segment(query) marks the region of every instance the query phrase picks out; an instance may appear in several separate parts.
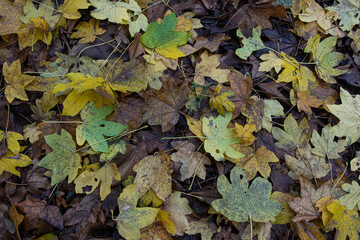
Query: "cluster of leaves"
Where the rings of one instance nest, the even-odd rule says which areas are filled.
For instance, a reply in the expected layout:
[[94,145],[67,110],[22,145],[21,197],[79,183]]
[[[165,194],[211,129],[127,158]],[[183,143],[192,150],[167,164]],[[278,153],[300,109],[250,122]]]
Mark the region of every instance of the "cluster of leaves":
[[[0,132],[0,220],[0,236],[9,239],[33,234],[41,239],[52,239],[90,236],[96,229],[108,226],[124,239],[171,239],[176,236],[201,234],[201,239],[224,238],[252,239],[256,234],[260,240],[274,238],[271,230],[285,224],[301,239],[325,239],[324,232],[335,233],[337,239],[358,239],[360,234],[359,197],[360,187],[356,179],[360,169],[360,152],[355,152],[360,136],[360,95],[351,95],[359,85],[360,48],[359,43],[360,2],[355,0],[341,0],[332,6],[322,6],[314,0],[296,1],[251,1],[245,4],[238,1],[171,1],[133,0],[121,1],[99,0],[65,0],[59,5],[51,0],[0,0],[0,22],[2,77]],[[222,10],[228,18],[220,31],[217,21],[200,19],[211,12],[218,19]],[[351,172],[346,171],[347,159],[351,159]]]

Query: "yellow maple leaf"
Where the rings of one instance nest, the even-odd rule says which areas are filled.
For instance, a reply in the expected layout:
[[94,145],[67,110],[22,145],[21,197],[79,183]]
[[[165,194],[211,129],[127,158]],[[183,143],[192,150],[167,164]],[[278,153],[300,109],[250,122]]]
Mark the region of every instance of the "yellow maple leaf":
[[21,149],[20,145],[18,142],[19,140],[23,140],[24,139],[22,135],[16,132],[10,131],[5,132],[0,130],[0,141],[5,138],[7,142],[8,148],[10,151],[16,155],[19,154],[19,153]]
[[228,75],[230,74],[230,70],[226,69],[217,69],[217,68],[220,64],[219,59],[221,55],[219,54],[210,55],[207,51],[203,52],[200,57],[201,57],[202,61],[196,65],[195,71],[196,73],[194,80],[194,82],[201,86],[205,85],[205,77],[209,77],[218,82],[219,83],[223,83],[228,82]]
[[316,0],[306,0],[306,5],[305,12],[300,14],[299,15],[299,19],[304,22],[316,22],[320,27],[326,31],[327,30],[332,27],[331,26],[332,20],[334,18],[334,14],[330,12],[326,12],[324,8],[322,8],[319,4],[314,1]]
[[3,172],[4,171],[9,172],[19,177],[21,177],[20,172],[16,170],[16,167],[24,167],[29,165],[32,161],[29,157],[23,154],[14,154],[13,152],[9,151],[6,154],[0,157],[0,176]]
[[79,11],[77,10],[82,9],[87,9],[87,8],[92,5],[86,1],[88,0],[65,0],[65,2],[59,6],[59,7],[58,11],[62,13],[64,18],[71,19],[77,19],[81,17],[81,15]]
[[268,72],[269,71],[273,68],[275,69],[276,73],[279,73],[285,63],[285,61],[277,56],[273,51],[271,51],[267,54],[264,54],[260,56],[260,59],[264,61],[265,62],[261,62],[258,71]]
[[10,66],[5,62],[3,66],[3,72],[4,78],[7,84],[5,91],[6,98],[9,103],[12,103],[15,98],[17,98],[21,100],[27,101],[29,100],[26,93],[24,88],[37,78],[36,77],[24,74],[21,73],[21,67],[20,60],[15,60],[17,61],[12,62]]
[[256,125],[254,124],[247,124],[244,126],[241,125],[237,123],[235,123],[235,129],[233,129],[235,137],[240,138],[239,143],[243,146],[248,146],[252,144],[256,139],[256,138],[257,137],[253,136],[253,132],[256,131]]
[[65,115],[74,116],[80,112],[84,108],[88,102],[93,101],[95,102],[95,107],[98,108],[105,105],[113,105],[116,101],[116,94],[112,90],[107,82],[103,78],[97,77],[92,77],[89,75],[85,75],[81,73],[70,73],[66,75],[71,82],[66,84],[61,83],[56,85],[53,90],[53,94],[60,92],[63,92],[69,89],[73,89],[70,93],[66,98],[63,103],[64,108],[62,114]]
[[83,188],[90,185],[91,189],[88,191],[86,191],[86,194],[91,194],[101,182],[100,189],[100,194],[101,200],[104,200],[108,194],[110,194],[111,190],[111,186],[113,179],[120,181],[121,175],[117,168],[116,163],[110,163],[106,164],[98,170],[94,172],[86,171],[83,172],[74,180],[76,193],[83,193]]
[[226,110],[228,112],[233,112],[235,109],[235,105],[231,100],[230,102],[229,97],[235,96],[234,95],[233,91],[231,91],[221,92],[222,86],[221,84],[218,84],[214,90],[215,95],[211,98],[210,97],[209,103],[212,110],[215,109],[223,116],[224,116]]
[[71,39],[76,38],[81,38],[78,43],[80,44],[84,44],[94,42],[96,38],[96,35],[101,35],[106,32],[106,30],[99,27],[99,21],[92,18],[89,22],[85,22],[85,21],[79,23],[74,29],[79,31],[72,33],[70,37]]

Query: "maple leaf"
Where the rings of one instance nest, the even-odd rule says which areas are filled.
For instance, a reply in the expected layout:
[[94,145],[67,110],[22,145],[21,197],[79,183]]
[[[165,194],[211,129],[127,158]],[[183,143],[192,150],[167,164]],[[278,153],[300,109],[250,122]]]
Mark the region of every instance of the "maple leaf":
[[94,102],[89,102],[91,103],[87,104],[80,114],[83,121],[83,123],[76,128],[76,138],[77,142],[80,146],[84,144],[86,140],[94,151],[104,152],[108,152],[108,145],[106,141],[104,141],[104,136],[110,137],[118,135],[126,129],[126,126],[115,122],[102,120],[113,111],[114,107],[112,106],[104,106],[99,108],[95,108]]
[[261,55],[260,58],[260,59],[264,61],[260,63],[258,71],[269,72],[273,67],[276,72],[278,74],[283,67],[281,66],[285,65],[285,61],[277,56],[273,51],[269,51],[269,53]]
[[220,64],[219,59],[221,55],[219,54],[210,55],[210,57],[208,51],[204,51],[200,56],[202,61],[201,62],[196,64],[195,70],[196,74],[194,78],[194,82],[201,86],[205,85],[205,77],[209,77],[218,82],[218,83],[222,83],[229,82],[227,78],[230,73],[230,70],[226,69],[217,69],[217,68]]
[[[307,91],[298,91],[297,94],[298,99],[297,100],[297,107],[299,111],[303,111],[309,115],[313,114],[312,113],[311,107],[318,108],[324,102],[320,99],[319,99],[315,96],[311,96],[311,95],[310,91],[306,90]],[[294,95],[294,91],[292,89],[289,96]]]
[[209,103],[212,110],[215,109],[223,116],[224,116],[226,110],[228,112],[233,112],[235,109],[235,104],[231,101],[228,98],[234,96],[234,94],[231,90],[226,92],[222,92],[221,94],[222,85],[220,84],[218,84],[215,89],[214,96],[210,98]]
[[[30,24],[32,18],[36,18],[40,17],[48,24],[49,28],[50,31],[54,30],[56,26],[59,22],[61,17],[61,14],[54,14],[54,11],[51,11],[51,9],[55,9],[55,3],[54,3],[50,0],[43,0],[39,2],[39,6],[37,9],[34,4],[31,0],[27,0],[24,7],[24,12],[25,16],[20,17],[21,21],[26,24]],[[41,29],[45,32],[46,32],[46,29]]]
[[338,76],[343,74],[347,72],[347,70],[342,70],[334,68],[339,64],[339,62],[346,58],[344,54],[337,52],[332,51],[336,43],[337,37],[329,37],[320,42],[321,38],[319,34],[318,35],[310,37],[304,50],[307,53],[311,53],[311,55],[316,64],[315,69],[319,77],[326,82],[331,83],[337,83],[333,76]]
[[342,104],[338,105],[327,105],[327,106],[331,113],[337,117],[341,121],[332,128],[336,136],[346,136],[346,140],[348,144],[351,144],[358,140],[360,136],[360,95],[357,95],[353,98],[350,93],[346,91],[342,88],[340,88],[340,96]]
[[124,154],[126,151],[126,145],[125,141],[121,138],[114,138],[116,139],[109,140],[107,141],[108,145],[108,152],[100,154],[100,161],[103,162],[109,161],[113,159],[118,153],[120,153]]
[[360,29],[355,30],[357,31],[349,31],[351,32],[347,35],[354,41],[352,41],[351,46],[354,51],[355,52],[359,52],[360,50]]
[[71,134],[66,131],[67,130],[62,129],[60,135],[54,134],[48,135],[44,137],[46,142],[53,150],[50,154],[46,155],[38,164],[38,166],[46,168],[52,171],[51,181],[51,185],[54,185],[64,180],[68,175],[68,183],[72,182],[76,177],[81,166],[81,160],[80,156],[76,151],[76,145],[72,138]]
[[262,127],[268,131],[271,132],[272,130],[272,117],[270,116],[282,117],[280,116],[285,116],[284,112],[284,108],[282,106],[277,100],[269,99],[264,99],[264,105],[262,121]]
[[185,230],[189,228],[189,223],[186,217],[187,214],[192,214],[193,212],[189,204],[189,201],[185,198],[181,198],[181,193],[179,192],[175,192],[173,193],[172,193],[168,204],[165,206],[164,211],[168,212],[170,216],[169,220],[174,223],[176,230],[176,234],[179,235],[183,235],[185,231]]
[[135,21],[131,21],[129,24],[129,31],[131,36],[134,37],[135,34],[139,32],[140,32],[140,30],[146,31],[148,26],[148,20],[144,14],[139,14],[136,19]]
[[149,24],[145,33],[141,36],[140,41],[147,47],[155,50],[159,54],[167,58],[177,59],[186,55],[180,51],[177,47],[182,45],[186,43],[190,36],[191,35],[185,32],[174,31],[178,20],[176,18],[175,13],[169,15],[164,18],[160,25],[159,25],[157,21],[153,22]]
[[307,121],[305,118],[301,120],[302,121],[298,124],[291,114],[285,119],[284,124],[284,130],[279,129],[281,128],[275,127],[272,129],[272,133],[274,137],[274,138],[279,141],[275,144],[280,148],[285,149],[298,148],[306,144],[310,136],[309,126]]
[[220,115],[215,119],[211,116],[210,118],[203,117],[202,122],[202,127],[203,133],[206,137],[204,144],[205,151],[209,153],[214,157],[216,161],[223,161],[226,155],[227,156],[234,159],[238,159],[244,156],[243,154],[235,150],[231,145],[238,143],[239,139],[234,136],[232,129],[228,129],[227,127],[231,119],[232,114],[226,112],[224,117]]
[[325,11],[319,4],[314,1],[316,0],[310,0],[306,1],[306,3],[307,7],[304,9],[305,13],[303,13],[299,14],[299,19],[303,22],[316,22],[320,27],[326,31],[330,28],[331,28],[332,18],[332,13],[326,12]]
[[252,179],[256,176],[257,171],[258,172],[265,178],[268,178],[270,175],[271,169],[269,165],[270,162],[278,162],[279,160],[275,155],[274,153],[268,150],[265,146],[261,146],[255,153],[250,156],[246,156],[245,162],[242,158],[240,163],[238,163],[245,171],[250,181]]
[[327,208],[333,215],[331,219],[327,225],[324,230],[327,232],[335,228],[337,229],[336,235],[336,239],[341,240],[346,240],[348,236],[350,240],[355,240],[359,239],[360,225],[360,220],[357,212],[353,210],[346,210],[344,206],[341,205],[339,201],[327,205]]
[[325,156],[329,159],[335,159],[340,158],[339,153],[343,152],[345,150],[346,142],[343,140],[338,140],[336,143],[334,140],[335,134],[330,124],[326,125],[328,126],[323,127],[321,137],[317,131],[313,131],[312,133],[311,142],[315,148],[311,149],[311,152],[316,155],[323,157],[325,157]]
[[242,38],[242,43],[244,46],[236,50],[235,54],[240,57],[240,58],[245,60],[251,55],[253,51],[261,50],[261,49],[265,48],[265,46],[262,41],[260,37],[261,35],[261,26],[257,26],[257,27],[252,29],[252,37],[246,38],[245,37],[242,33],[240,27],[236,32],[238,37]]
[[42,106],[42,102],[40,99],[36,99],[35,104],[36,105],[30,105],[30,107],[31,111],[35,114],[31,114],[31,117],[35,120],[41,120],[39,121],[45,120],[49,120],[53,117],[52,116],[56,114],[56,112],[54,111],[44,111]]
[[331,169],[331,163],[326,163],[325,157],[318,156],[311,154],[311,148],[308,144],[305,148],[298,148],[296,151],[296,158],[293,157],[285,153],[285,162],[287,166],[291,171],[287,174],[294,179],[299,179],[300,175],[307,177],[309,179],[316,178],[320,178],[326,176]]
[[206,219],[201,219],[198,221],[193,221],[189,222],[189,228],[185,230],[185,233],[191,235],[193,235],[199,233],[201,234],[201,239],[204,240],[212,240],[213,234],[217,232],[217,227],[214,223],[209,221]]
[[106,32],[106,30],[99,27],[99,21],[92,18],[89,22],[80,22],[74,29],[79,31],[72,33],[70,37],[71,39],[76,38],[81,38],[78,43],[81,44],[91,43],[95,41],[97,35],[101,35]]
[[342,184],[341,187],[345,192],[349,192],[343,196],[339,199],[341,204],[346,207],[346,209],[352,210],[356,207],[354,206],[358,206],[358,209],[360,209],[360,199],[359,195],[360,191],[360,187],[358,183],[356,181],[352,181],[352,183],[351,184],[347,183]]
[[39,136],[43,133],[39,130],[41,129],[37,126],[36,127],[36,122],[35,122],[32,124],[24,126],[23,133],[24,131],[24,138],[25,140],[29,139],[30,143],[32,143],[32,144],[38,141],[39,140]]
[[19,154],[21,148],[19,143],[17,142],[20,140],[24,140],[24,137],[20,134],[16,132],[10,131],[5,132],[1,130],[0,131],[0,142],[4,139],[6,139],[7,145],[9,150],[16,155]]
[[1,18],[0,25],[0,35],[2,36],[10,34],[17,33],[20,29],[22,25],[22,22],[20,21],[20,17],[23,16],[23,8],[25,4],[26,0],[17,0],[13,1],[4,0],[0,1],[0,14]]
[[131,240],[135,240],[140,239],[141,234],[139,230],[153,223],[160,209],[156,208],[145,207],[141,208],[136,207],[140,194],[136,190],[136,184],[131,184],[123,189],[123,191],[118,198],[119,214],[116,218],[117,226],[118,231],[120,235],[126,239]]
[[262,128],[262,118],[264,106],[264,101],[255,97],[254,97],[249,98],[244,100],[244,104],[242,104],[240,108],[241,112],[247,119],[247,124],[255,125],[256,127],[256,132],[260,131]]
[[205,181],[206,175],[206,170],[205,165],[211,165],[210,159],[203,154],[199,152],[195,152],[196,148],[194,144],[188,142],[172,141],[172,146],[177,149],[177,152],[171,154],[171,161],[183,163],[180,169],[181,181],[191,178],[194,174]]
[[72,90],[63,103],[64,108],[62,114],[65,115],[74,116],[78,114],[90,101],[94,101],[97,108],[106,105],[113,105],[116,99],[116,95],[110,87],[108,83],[102,78],[98,77],[92,77],[89,75],[85,75],[81,73],[68,73],[67,76],[71,83],[60,83],[56,85],[53,89],[53,94],[60,93],[68,93],[69,89],[73,89]]
[[[161,210],[160,210],[157,216],[157,221],[162,223],[163,225],[166,229],[167,233],[174,234],[176,234],[176,229],[175,225],[170,219],[170,214],[168,212]],[[173,203],[176,201],[172,201]],[[185,202],[184,200],[183,202]]]
[[341,19],[339,23],[340,28],[344,31],[350,31],[355,25],[360,23],[359,17],[360,5],[359,1],[357,0],[338,0],[339,4],[334,6],[327,7],[326,9],[330,11],[334,11],[338,14],[338,18]]
[[241,139],[238,142],[243,146],[250,146],[256,139],[257,138],[253,136],[253,132],[256,131],[256,125],[248,124],[247,124],[244,126],[241,125],[237,123],[235,123],[235,129],[233,129],[234,135],[236,137]]
[[20,60],[15,60],[17,61],[12,62],[10,66],[8,66],[7,62],[4,63],[2,71],[3,71],[4,78],[7,84],[5,91],[6,98],[9,103],[12,103],[15,98],[17,98],[21,100],[27,101],[29,100],[25,91],[24,88],[36,79],[36,77],[24,74],[21,73],[21,65]]
[[113,179],[120,182],[121,176],[118,170],[115,163],[106,164],[98,170],[94,172],[86,171],[83,172],[74,180],[76,193],[84,193],[83,188],[87,186],[91,186],[90,190],[86,191],[86,194],[91,194],[101,182],[100,189],[100,194],[101,200],[104,200],[108,194],[110,194],[111,190],[111,186]]
[[81,16],[80,12],[77,10],[82,9],[87,9],[87,8],[92,5],[86,1],[88,0],[65,0],[63,4],[60,5],[58,11],[62,13],[64,18],[71,19],[79,19]]
[[235,166],[230,173],[230,177],[231,183],[229,183],[225,175],[221,174],[218,178],[217,183],[218,190],[223,197],[222,199],[218,199],[212,202],[211,204],[217,212],[219,212],[225,216],[231,221],[240,222],[246,222],[250,218],[251,221],[260,222],[266,222],[271,220],[275,220],[275,218],[281,211],[283,207],[280,202],[270,200],[272,185],[265,178],[258,177],[254,180],[249,189],[249,184],[248,179],[244,171],[239,166]]
[[125,3],[120,1],[116,2],[112,2],[108,0],[90,0],[91,3],[96,9],[91,12],[90,15],[96,19],[103,20],[108,19],[109,22],[124,24],[128,23],[131,19],[127,12],[127,10],[124,6]]
[[21,177],[20,172],[16,170],[16,167],[25,167],[29,165],[32,161],[29,157],[21,153],[15,154],[9,150],[6,154],[1,156],[0,159],[0,176],[4,171],[9,172],[19,177]]
[[292,200],[293,196],[291,194],[287,193],[280,192],[278,191],[274,191],[271,195],[270,199],[282,203],[284,208],[283,209],[276,217],[276,220],[271,222],[274,224],[283,224],[290,223],[292,218],[295,216],[295,212],[291,209],[288,203],[291,198]]
[[134,165],[133,169],[137,174],[134,181],[137,190],[141,196],[143,195],[151,188],[156,194],[160,199],[166,201],[166,198],[171,195],[171,174],[173,170],[170,165],[170,156],[163,152],[160,152],[153,156],[147,156]]
[[148,91],[144,93],[143,97],[148,105],[148,110],[143,114],[142,119],[143,122],[147,121],[151,125],[161,125],[163,132],[169,131],[179,120],[179,111],[184,105],[186,101],[187,97],[189,93],[189,89],[185,81],[181,86],[178,87],[175,82],[173,78],[169,78],[163,82],[163,90],[157,91]]

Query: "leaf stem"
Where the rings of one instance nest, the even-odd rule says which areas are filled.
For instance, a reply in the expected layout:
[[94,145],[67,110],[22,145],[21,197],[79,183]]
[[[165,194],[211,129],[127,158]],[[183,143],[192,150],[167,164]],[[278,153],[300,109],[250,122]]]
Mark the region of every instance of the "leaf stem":
[[208,137],[196,136],[188,136],[184,137],[164,137],[160,139],[162,141],[168,139],[180,139],[195,138],[206,138]]

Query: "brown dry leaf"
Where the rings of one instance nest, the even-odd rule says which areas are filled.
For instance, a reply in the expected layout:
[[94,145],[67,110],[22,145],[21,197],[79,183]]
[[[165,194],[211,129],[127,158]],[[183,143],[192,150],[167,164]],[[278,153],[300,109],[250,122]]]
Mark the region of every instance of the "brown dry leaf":
[[24,220],[24,225],[26,231],[36,228],[39,220],[42,220],[61,230],[63,229],[63,218],[58,207],[51,205],[47,204],[45,200],[40,201],[32,200],[27,197],[26,200],[15,204],[22,212],[26,214]]
[[113,113],[108,120],[110,121],[114,121],[122,124],[129,127],[128,128],[129,130],[133,130],[138,128],[140,127],[142,123],[141,118],[142,118],[142,114],[146,111],[146,104],[144,100],[140,98],[123,98],[119,103],[117,107],[115,108]]
[[324,184],[317,189],[315,187],[310,180],[302,176],[300,177],[301,193],[301,197],[296,197],[290,200],[289,201],[289,206],[296,212],[296,216],[291,220],[294,222],[309,221],[321,217],[315,207],[316,202],[323,197],[331,195],[331,186],[328,184]]
[[23,129],[24,134],[24,138],[25,140],[29,139],[30,143],[32,143],[32,144],[38,141],[39,139],[39,137],[42,133],[39,128],[36,124],[36,122],[33,123],[29,125],[24,126],[24,131]]
[[171,160],[177,162],[181,162],[182,164],[180,171],[181,177],[181,181],[191,178],[194,174],[203,180],[205,180],[206,176],[206,170],[205,165],[211,165],[211,162],[209,158],[203,154],[199,152],[195,152],[196,148],[195,145],[189,142],[175,141],[171,142],[171,144],[178,151],[172,154],[171,155]]
[[36,77],[24,74],[22,74],[21,69],[21,65],[20,60],[16,60],[15,62],[12,62],[10,66],[5,62],[2,69],[4,77],[5,80],[8,85],[6,87],[5,92],[6,98],[10,104],[11,103],[12,103],[15,98],[17,98],[21,100],[27,101],[29,100],[25,91],[25,87],[35,80],[37,78]]
[[175,82],[172,78],[168,78],[167,80],[163,82],[163,89],[159,91],[154,90],[145,92],[143,95],[143,97],[148,105],[148,110],[144,114],[142,118],[143,122],[147,121],[149,125],[161,125],[163,132],[169,131],[179,120],[179,111],[184,105],[186,103],[187,97],[189,94],[189,89],[186,81],[178,87]]
[[270,175],[271,169],[269,165],[270,162],[278,162],[279,160],[275,155],[274,153],[269,150],[264,146],[261,146],[254,154],[250,156],[246,156],[245,161],[240,160],[241,163],[236,164],[240,165],[245,171],[249,179],[250,180],[254,178],[255,177],[257,172],[259,172],[264,178],[268,178]]
[[[298,99],[297,100],[297,107],[299,111],[303,111],[309,115],[313,114],[312,113],[311,107],[316,108],[317,108],[323,104],[323,101],[315,96],[311,96],[311,95],[310,91],[298,91],[297,94]],[[294,91],[292,90],[291,90],[292,92]]]
[[157,240],[155,239],[162,240],[171,240],[173,239],[170,234],[171,233],[168,233],[166,229],[161,223],[156,222],[152,224],[143,229],[141,229],[141,235],[140,239],[143,240]]
[[24,16],[23,9],[26,1],[24,0],[17,0],[13,1],[4,0],[0,1],[0,14],[1,18],[0,25],[0,35],[2,36],[10,34],[17,33],[20,29],[21,25],[24,24],[20,21],[20,17]]
[[172,170],[170,164],[170,156],[164,152],[160,152],[155,155],[151,156],[150,155],[144,158],[134,165],[133,170],[137,173],[134,181],[137,190],[141,196],[143,195],[151,188],[161,200],[166,201],[171,194],[172,187],[171,184],[172,176],[171,178]]
[[9,198],[11,202],[11,206],[9,210],[9,216],[12,220],[15,226],[17,235],[19,239],[21,239],[19,233],[19,226],[22,222],[24,218],[24,216],[18,213],[17,209],[16,209],[15,205],[11,199]]
[[201,54],[201,62],[196,64],[194,82],[199,85],[203,86],[206,84],[205,81],[205,77],[209,77],[219,83],[223,83],[228,82],[228,76],[230,72],[230,70],[226,69],[216,69],[218,68],[220,64],[219,59],[221,56],[220,54],[208,55],[210,54],[206,51]]
[[264,107],[264,101],[262,100],[255,100],[251,98],[249,98],[244,101],[245,103],[241,108],[241,113],[245,116],[247,117],[247,124],[257,125],[256,126],[256,132],[260,131],[262,128],[262,118]]
[[171,194],[170,200],[168,205],[165,205],[164,211],[168,212],[170,214],[170,218],[169,219],[175,224],[176,230],[176,234],[182,236],[185,232],[186,229],[189,229],[189,223],[185,215],[193,213],[193,212],[189,204],[189,201],[185,198],[181,198],[181,193],[179,192],[175,192]]

